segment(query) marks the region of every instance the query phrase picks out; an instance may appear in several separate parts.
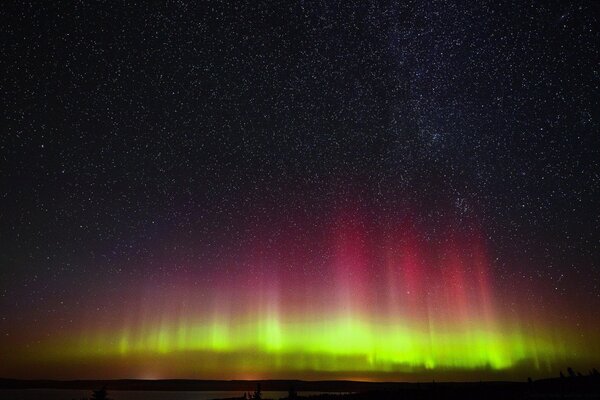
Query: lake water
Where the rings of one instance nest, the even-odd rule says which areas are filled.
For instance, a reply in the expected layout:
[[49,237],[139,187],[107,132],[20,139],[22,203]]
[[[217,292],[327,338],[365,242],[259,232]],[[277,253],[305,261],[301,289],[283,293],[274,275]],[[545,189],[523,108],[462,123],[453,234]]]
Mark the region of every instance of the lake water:
[[[236,397],[241,398],[245,392],[233,391],[108,391],[108,397],[113,400],[205,400],[231,398]],[[0,389],[0,399],[5,400],[71,400],[90,399],[92,392],[88,390],[41,389]],[[268,391],[263,391],[262,394],[263,399],[278,399],[287,397],[288,392]],[[299,392],[299,395],[307,396],[320,394],[324,392]]]

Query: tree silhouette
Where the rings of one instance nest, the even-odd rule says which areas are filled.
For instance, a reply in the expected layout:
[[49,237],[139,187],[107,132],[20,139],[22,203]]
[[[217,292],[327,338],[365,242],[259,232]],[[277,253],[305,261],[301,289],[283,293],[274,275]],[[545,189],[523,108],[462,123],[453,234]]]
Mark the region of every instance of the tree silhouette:
[[261,386],[260,382],[258,383],[257,384],[257,388],[252,398],[255,400],[261,400],[262,397],[261,392]]

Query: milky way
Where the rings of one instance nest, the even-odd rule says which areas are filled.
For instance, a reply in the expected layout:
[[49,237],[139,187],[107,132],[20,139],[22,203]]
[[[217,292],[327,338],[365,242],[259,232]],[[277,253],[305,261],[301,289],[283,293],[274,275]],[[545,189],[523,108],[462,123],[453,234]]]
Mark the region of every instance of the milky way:
[[0,376],[32,378],[233,378],[480,379],[556,376],[569,365],[584,372],[600,364],[600,279],[599,264],[600,223],[599,8],[594,2],[508,2],[448,4],[444,2],[300,2],[267,5],[253,2],[146,4],[7,4],[0,12],[7,38],[2,41],[2,93],[5,109],[0,140],[0,354]]

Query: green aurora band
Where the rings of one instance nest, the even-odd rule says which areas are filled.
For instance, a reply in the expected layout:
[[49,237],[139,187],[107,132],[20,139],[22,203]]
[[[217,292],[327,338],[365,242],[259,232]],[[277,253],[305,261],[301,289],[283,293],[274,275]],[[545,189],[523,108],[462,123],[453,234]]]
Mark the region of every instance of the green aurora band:
[[[168,281],[132,283],[123,306],[100,311],[89,306],[69,328],[56,326],[45,335],[23,332],[23,337],[8,340],[0,352],[7,361],[0,370],[3,375],[66,378],[187,378],[207,379],[332,378],[380,380],[521,378],[525,376],[553,376],[568,365],[591,368],[598,359],[597,334],[583,336],[584,328],[576,330],[560,322],[559,313],[539,312],[543,307],[525,301],[517,284],[509,294],[494,289],[494,277],[481,234],[461,235],[452,231],[444,242],[427,242],[413,230],[405,228],[372,240],[362,225],[349,218],[337,224],[327,239],[296,244],[296,253],[287,242],[267,252],[258,243],[239,264],[245,266],[218,271],[200,284],[192,269]],[[305,272],[299,265],[315,263],[324,258],[328,261],[315,272]],[[312,247],[313,258],[299,257],[300,252]]]

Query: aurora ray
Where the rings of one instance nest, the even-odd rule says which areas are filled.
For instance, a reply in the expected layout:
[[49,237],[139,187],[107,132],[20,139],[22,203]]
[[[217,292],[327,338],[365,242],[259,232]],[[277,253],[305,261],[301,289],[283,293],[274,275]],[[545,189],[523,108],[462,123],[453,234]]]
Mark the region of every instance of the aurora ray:
[[[193,273],[185,272],[160,286],[155,282],[147,282],[147,292],[132,289],[139,306],[111,312],[98,321],[84,321],[68,334],[43,340],[34,348],[40,363],[65,369],[87,363],[118,369],[122,375],[140,377],[173,374],[184,377],[190,374],[223,379],[228,377],[309,376],[315,372],[325,376],[359,377],[364,379],[411,374],[419,376],[433,373],[451,375],[459,372],[488,370],[491,375],[526,367],[543,375],[576,358],[586,343],[576,339],[575,331],[549,329],[553,321],[543,318],[531,320],[525,309],[509,309],[502,305],[520,302],[520,293],[501,293],[494,289],[494,278],[484,238],[473,226],[461,232],[449,228],[434,240],[408,220],[383,229],[356,213],[338,213],[329,226],[310,232],[316,240],[304,241],[294,248],[285,241],[277,243],[259,238],[249,241],[243,269],[232,265],[210,279],[215,283],[197,286]],[[328,260],[318,273],[304,272],[301,264],[308,266],[323,259]],[[282,235],[289,237],[308,237],[297,230]],[[16,359],[22,359],[23,354],[15,353]]]

